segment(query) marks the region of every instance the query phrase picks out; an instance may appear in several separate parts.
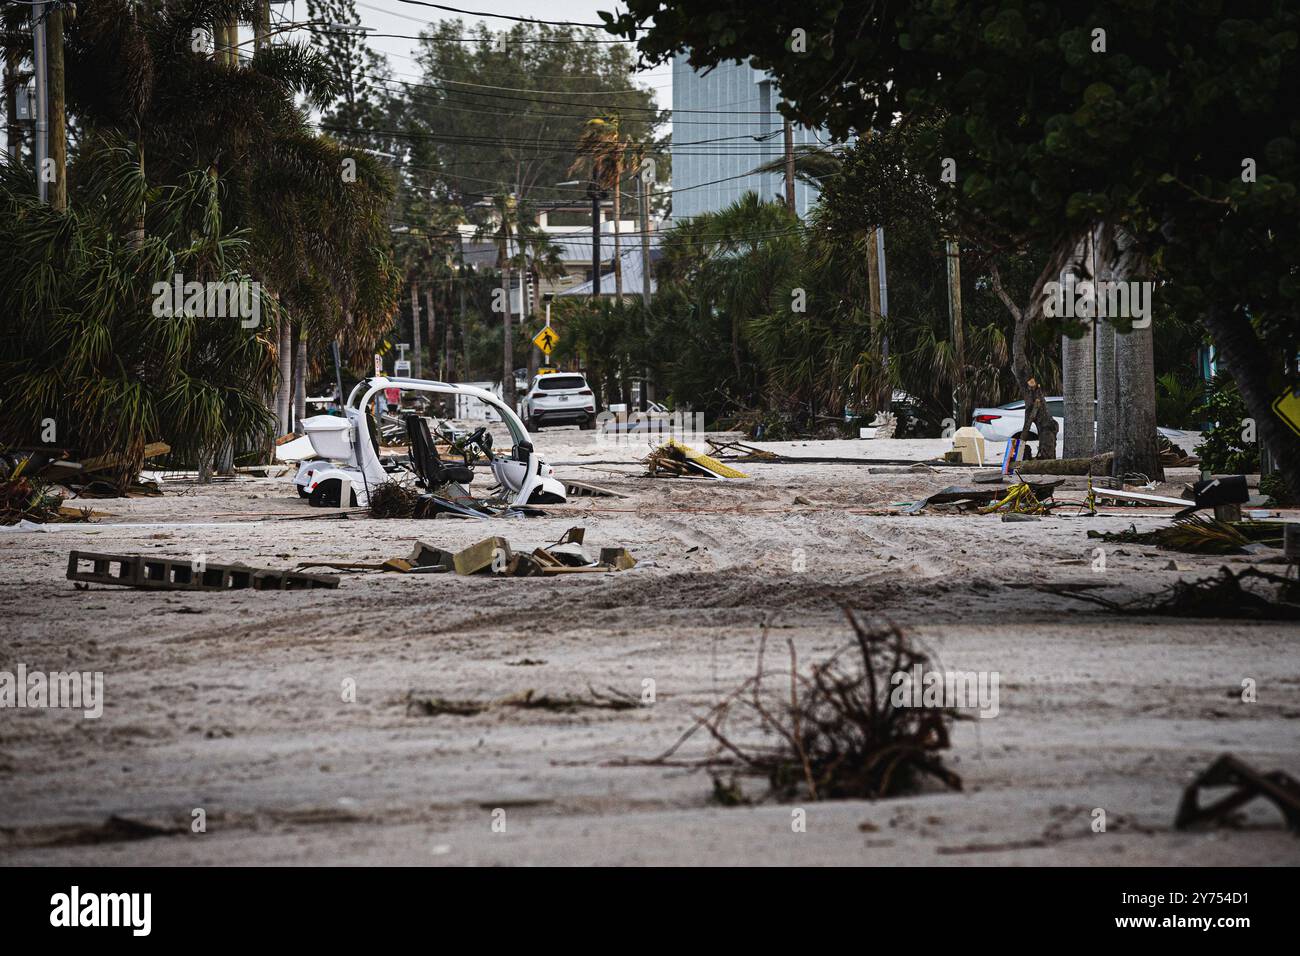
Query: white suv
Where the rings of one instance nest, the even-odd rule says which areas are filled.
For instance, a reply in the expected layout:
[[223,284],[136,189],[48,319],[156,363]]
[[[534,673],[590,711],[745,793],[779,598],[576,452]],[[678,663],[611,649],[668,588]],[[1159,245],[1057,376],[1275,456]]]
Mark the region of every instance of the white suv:
[[529,429],[539,429],[548,425],[567,424],[577,424],[586,431],[595,428],[596,410],[594,393],[581,373],[555,372],[537,376],[524,400],[523,416]]

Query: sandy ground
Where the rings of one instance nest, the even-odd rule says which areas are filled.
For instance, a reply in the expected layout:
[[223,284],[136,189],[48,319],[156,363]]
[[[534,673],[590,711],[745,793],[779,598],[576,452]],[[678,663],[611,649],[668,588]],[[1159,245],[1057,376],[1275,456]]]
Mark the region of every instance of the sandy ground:
[[[166,497],[95,502],[109,516],[97,523],[0,534],[0,669],[103,671],[106,702],[101,720],[65,710],[0,710],[0,861],[18,864],[1296,864],[1300,850],[1271,806],[1256,801],[1237,828],[1185,834],[1171,828],[1182,787],[1222,752],[1300,777],[1300,645],[1293,625],[1116,616],[1096,606],[1036,590],[1038,583],[1104,583],[1111,598],[1149,594],[1250,558],[1213,559],[1110,544],[1099,572],[1087,529],[1153,528],[1168,519],[1143,511],[1015,524],[971,514],[892,515],[881,511],[970,476],[969,470],[873,475],[866,464],[746,465],[751,482],[646,479],[632,462],[645,449],[596,444],[592,435],[565,428],[535,437],[559,474],[623,490],[628,499],[583,499],[544,519],[381,521],[322,515],[298,499],[284,478],[168,484]],[[787,638],[807,663],[846,643],[843,603],[893,620],[934,649],[943,667],[1000,674],[999,715],[957,723],[948,762],[966,786],[887,800],[719,807],[707,771],[644,764],[753,671],[762,628],[783,657]],[[556,540],[568,526],[584,525],[589,546],[627,545],[640,563],[622,574],[526,580],[351,572],[336,591],[192,593],[76,587],[64,577],[68,550],[138,552],[280,568],[311,560],[375,561],[408,554],[416,537],[453,550],[495,533],[529,548]],[[499,707],[474,716],[408,714],[408,694],[485,701],[524,691],[583,696],[592,687],[637,695],[653,680],[655,703],[629,710],[562,713]],[[846,442],[767,445],[794,455],[927,457],[946,442]],[[709,751],[701,734],[677,755],[697,759]],[[1244,678],[1257,683],[1257,703],[1240,701]],[[1092,831],[1095,809],[1106,811],[1106,832]],[[206,832],[191,832],[195,809],[204,813]],[[765,789],[756,779],[742,786],[757,801]],[[345,681],[355,681],[356,701],[344,701]],[[1059,494],[1077,499],[1080,479]]]

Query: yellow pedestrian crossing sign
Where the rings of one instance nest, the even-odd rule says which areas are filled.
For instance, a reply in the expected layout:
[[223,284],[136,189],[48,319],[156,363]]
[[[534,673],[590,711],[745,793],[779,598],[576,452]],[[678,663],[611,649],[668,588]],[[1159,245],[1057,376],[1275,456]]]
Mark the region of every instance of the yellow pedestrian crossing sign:
[[1300,435],[1300,388],[1293,390],[1289,389],[1273,403],[1273,408],[1277,415],[1296,433]]
[[547,356],[551,354],[559,340],[559,334],[551,327],[546,325],[533,340],[533,344]]

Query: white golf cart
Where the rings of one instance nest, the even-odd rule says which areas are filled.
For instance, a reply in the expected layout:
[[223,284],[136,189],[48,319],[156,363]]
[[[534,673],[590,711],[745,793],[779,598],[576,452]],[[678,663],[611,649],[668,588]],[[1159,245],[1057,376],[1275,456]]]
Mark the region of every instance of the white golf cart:
[[[533,448],[528,432],[518,416],[498,396],[477,387],[419,379],[377,376],[362,380],[352,391],[344,408],[346,418],[324,415],[303,419],[302,427],[318,457],[301,463],[294,481],[300,495],[309,498],[311,505],[337,507],[347,491],[352,506],[367,507],[371,490],[391,480],[412,481],[428,493],[445,495],[450,501],[469,499],[468,484],[474,479],[469,451],[487,461],[498,489],[495,497],[511,505],[564,503],[565,486],[554,478],[554,471]],[[404,415],[408,433],[409,463],[381,460],[368,412],[369,404],[380,391],[391,388],[424,393],[474,397],[498,414],[510,433],[513,445],[508,456],[492,452],[492,436],[484,425],[462,440],[461,447],[468,449],[464,462],[446,462],[440,458],[429,433],[428,420],[412,411]]]

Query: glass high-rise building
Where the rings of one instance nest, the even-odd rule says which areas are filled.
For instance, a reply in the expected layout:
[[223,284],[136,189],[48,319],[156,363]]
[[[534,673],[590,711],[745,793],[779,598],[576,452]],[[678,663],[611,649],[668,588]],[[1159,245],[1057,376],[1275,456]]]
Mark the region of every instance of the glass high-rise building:
[[[780,94],[772,77],[745,64],[724,63],[704,74],[691,68],[681,53],[673,61],[672,218],[678,221],[724,208],[751,190],[765,200],[784,199],[783,171],[754,172],[759,166],[780,161],[784,153],[783,118],[777,110]],[[819,191],[799,181],[795,188],[796,210],[803,217],[815,202]],[[795,126],[793,138],[797,150],[801,145],[824,146],[829,142],[825,133]]]

